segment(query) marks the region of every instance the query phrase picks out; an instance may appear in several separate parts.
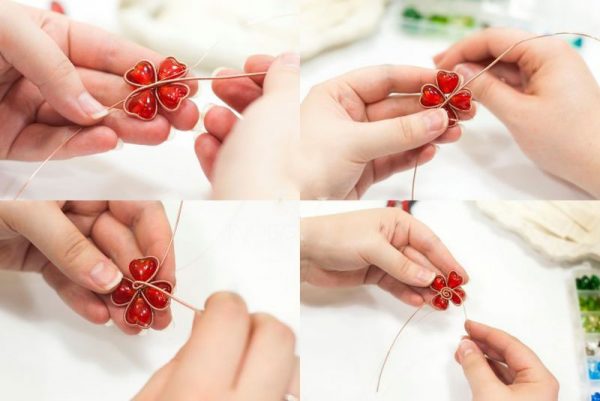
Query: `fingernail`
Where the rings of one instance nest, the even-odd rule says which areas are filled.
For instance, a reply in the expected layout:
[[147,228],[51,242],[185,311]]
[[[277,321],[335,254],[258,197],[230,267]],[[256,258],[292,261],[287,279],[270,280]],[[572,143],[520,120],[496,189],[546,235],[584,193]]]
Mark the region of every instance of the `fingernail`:
[[112,320],[113,319],[109,319],[104,325],[106,327],[112,327],[114,324]]
[[422,283],[422,284],[427,285],[431,284],[435,278],[436,274],[433,272],[429,270],[422,268],[417,274],[417,280]]
[[219,67],[212,71],[212,73],[211,76],[214,77],[218,76],[221,71],[228,69],[225,67]]
[[464,64],[458,64],[454,69],[454,71],[463,77],[464,81],[468,80],[473,77],[476,73],[473,69],[473,68],[468,65]]
[[92,118],[96,120],[105,117],[109,114],[108,108],[104,106],[100,103],[87,92],[83,92],[78,99],[79,104],[83,111],[87,114]]
[[427,131],[439,131],[445,128],[447,124],[448,117],[446,111],[442,109],[436,109],[427,111],[423,117],[426,125]]
[[472,341],[467,339],[463,339],[459,344],[458,350],[459,360],[462,364],[463,359],[470,354],[476,352],[476,346]]
[[105,290],[109,290],[117,286],[120,282],[123,276],[121,272],[117,267],[112,264],[108,262],[99,262],[90,272],[90,276],[93,282],[100,287]]
[[282,63],[282,64],[289,67],[298,68],[300,67],[300,61],[301,63],[300,55],[297,53],[285,53],[280,56],[280,59]]

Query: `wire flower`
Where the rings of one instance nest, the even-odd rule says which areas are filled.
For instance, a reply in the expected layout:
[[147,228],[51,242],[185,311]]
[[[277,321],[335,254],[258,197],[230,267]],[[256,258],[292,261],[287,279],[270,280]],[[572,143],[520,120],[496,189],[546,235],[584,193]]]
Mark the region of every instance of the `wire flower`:
[[461,306],[466,297],[465,291],[460,287],[464,281],[463,277],[454,271],[452,271],[448,274],[447,278],[442,275],[437,275],[433,281],[430,287],[436,294],[430,303],[436,310],[446,310],[448,307],[450,302],[457,306]]
[[159,260],[155,257],[146,257],[134,260],[130,263],[129,268],[133,280],[124,277],[121,282],[111,294],[111,299],[114,305],[119,306],[126,306],[125,313],[125,322],[130,325],[139,327],[145,329],[149,328],[152,324],[154,316],[154,311],[161,311],[167,309],[170,303],[170,297],[165,293],[172,294],[173,286],[169,281],[163,280],[152,281],[159,269]]
[[447,112],[449,119],[449,127],[456,126],[459,120],[458,111],[467,112],[471,110],[472,106],[472,92],[468,89],[462,89],[455,92],[461,83],[461,78],[457,73],[439,70],[436,76],[436,84],[426,84],[422,86],[421,91],[420,104],[426,108],[436,108],[443,107]]
[[[154,119],[158,113],[159,105],[164,109],[170,112],[176,111],[184,100],[190,95],[190,89],[188,85],[182,83],[168,82],[175,79],[185,76],[188,71],[187,65],[178,61],[173,57],[167,57],[160,65],[157,71],[153,63],[149,61],[145,60],[140,61],[131,69],[125,73],[124,78],[126,82],[136,88],[125,100],[123,107],[127,114],[138,118],[142,120],[149,121]],[[161,84],[161,81],[167,81],[168,83]]]

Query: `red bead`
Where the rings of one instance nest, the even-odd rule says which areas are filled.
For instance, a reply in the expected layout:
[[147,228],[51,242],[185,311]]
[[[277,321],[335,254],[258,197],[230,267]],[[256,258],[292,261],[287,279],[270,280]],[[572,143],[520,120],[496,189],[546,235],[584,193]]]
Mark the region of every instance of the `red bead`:
[[186,99],[190,92],[189,87],[183,84],[172,84],[159,87],[157,90],[158,99],[160,103],[166,110],[171,111],[178,109],[182,101]]
[[169,57],[160,64],[158,74],[158,79],[162,81],[162,80],[166,80],[173,79],[181,77],[186,74],[187,70],[187,65],[178,61],[173,57]]
[[[146,286],[143,290],[143,294],[146,300],[153,308],[158,310],[162,310],[168,307],[170,301],[170,297],[169,297],[162,292],[152,287]],[[172,293],[172,286],[169,282],[165,281],[157,281],[150,283],[153,285],[160,288],[168,293]]]
[[439,88],[445,94],[449,94],[453,92],[458,86],[460,82],[460,76],[454,72],[442,71],[438,71],[436,78],[437,84]]
[[444,103],[445,98],[442,92],[435,86],[431,84],[428,84],[423,86],[421,95],[420,100],[420,104],[427,108],[430,108],[438,106]]
[[148,61],[144,60],[138,63],[131,69],[125,74],[125,80],[131,84],[135,86],[146,86],[155,83],[157,79],[155,68],[153,64]]
[[157,115],[158,109],[158,104],[154,90],[148,89],[149,90],[144,90],[134,95],[127,98],[124,105],[126,112],[136,116],[143,120],[152,120]]
[[448,286],[453,289],[463,284],[463,279],[459,274],[454,271],[451,271],[448,276]]
[[432,302],[432,306],[437,309],[440,310],[444,310],[448,309],[449,301],[438,294],[433,298]]
[[52,1],[50,7],[51,11],[53,11],[64,15],[65,14],[66,14],[65,10],[61,3],[60,3],[57,1]]
[[132,325],[136,325],[143,328],[148,328],[152,324],[153,318],[153,313],[151,308],[142,296],[137,295],[127,308],[125,314],[125,319],[128,324]]
[[471,100],[472,96],[471,92],[467,89],[463,89],[451,97],[449,103],[454,107],[459,110],[463,111],[467,111],[471,110],[472,105],[471,104]]
[[145,257],[147,258],[136,259],[130,262],[129,269],[134,279],[138,281],[142,281],[147,282],[154,277],[158,270],[159,264],[158,260],[154,257]]
[[457,114],[452,108],[448,106],[444,106],[444,110],[447,112],[449,124],[448,122],[448,128],[453,127],[457,125],[459,120],[459,118]]
[[466,297],[466,294],[462,288],[458,287],[452,290],[452,295],[451,300],[455,305],[460,306],[464,301]]
[[114,304],[118,306],[122,306],[128,304],[133,298],[135,294],[136,290],[133,289],[133,285],[132,281],[124,277],[121,282],[117,287],[112,293],[111,298]]
[[437,292],[441,291],[441,290],[447,286],[445,277],[441,275],[437,275],[430,286],[430,288]]

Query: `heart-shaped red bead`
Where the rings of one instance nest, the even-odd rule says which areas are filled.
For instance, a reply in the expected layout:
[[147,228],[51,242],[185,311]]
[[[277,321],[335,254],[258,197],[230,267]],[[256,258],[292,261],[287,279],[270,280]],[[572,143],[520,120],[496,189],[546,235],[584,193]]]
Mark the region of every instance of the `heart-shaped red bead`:
[[462,89],[451,97],[449,103],[457,109],[465,112],[470,111],[472,106],[471,101],[472,95],[469,89]]
[[139,326],[143,328],[147,328],[151,326],[153,319],[153,313],[151,308],[143,297],[138,294],[128,306],[125,313],[125,319],[128,324],[133,325]]
[[439,296],[434,297],[432,301],[432,304],[436,309],[441,310],[446,310],[448,307],[449,303],[448,299],[442,297],[438,295]]
[[149,89],[147,90],[143,90],[138,93],[132,95],[127,98],[124,105],[124,109],[128,114],[136,116],[143,120],[151,120],[155,118],[158,112],[158,105],[154,90]]
[[[168,307],[170,302],[170,298],[162,292],[154,288],[148,286],[143,289],[143,294],[147,302],[155,309],[159,310],[163,310]],[[169,282],[165,281],[156,281],[151,284],[169,293],[172,293],[172,286]]]
[[144,257],[146,258],[136,259],[130,262],[129,269],[132,276],[135,280],[140,281],[148,282],[155,276],[158,270],[159,262],[155,257]]
[[424,107],[429,108],[435,107],[441,105],[445,101],[445,97],[438,88],[430,84],[428,84],[423,86],[421,95],[420,102]]
[[439,89],[445,94],[449,94],[453,92],[459,85],[460,81],[460,77],[457,73],[440,70],[436,75],[436,79]]
[[454,271],[451,271],[448,276],[448,286],[453,289],[463,284],[463,279],[459,274]]
[[125,305],[130,302],[134,295],[136,291],[133,287],[132,281],[124,277],[121,282],[115,289],[112,293],[111,296],[113,303],[117,306],[121,306]]
[[169,111],[173,111],[177,110],[183,101],[187,98],[190,93],[190,90],[188,86],[184,84],[170,84],[162,86],[157,89],[157,93],[158,99],[161,105],[164,108]]
[[125,74],[125,80],[132,85],[137,87],[150,85],[156,82],[157,77],[154,65],[150,61],[143,60],[139,62],[131,69]]
[[160,64],[158,74],[158,79],[162,81],[162,80],[166,80],[173,79],[181,77],[187,73],[187,65],[178,61],[173,57],[168,57]]

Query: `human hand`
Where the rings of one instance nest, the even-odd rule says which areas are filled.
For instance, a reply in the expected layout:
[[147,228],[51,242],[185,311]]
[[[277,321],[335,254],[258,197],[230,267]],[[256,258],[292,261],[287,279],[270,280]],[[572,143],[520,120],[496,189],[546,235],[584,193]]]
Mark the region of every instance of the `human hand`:
[[[157,202],[110,202],[96,201],[42,202],[0,202],[0,269],[37,272],[41,273],[45,280],[71,309],[92,323],[103,324],[111,320],[126,334],[137,334],[140,330],[124,323],[124,310],[113,305],[108,294],[119,284],[124,273],[129,274],[128,267],[131,260],[147,256],[163,257],[171,239],[171,229],[162,205]],[[174,253],[171,247],[156,277],[175,283],[175,268]],[[166,328],[172,319],[169,309],[156,312],[152,327],[158,330]]]
[[173,359],[157,372],[134,399],[136,401],[168,401],[172,400],[185,401],[283,401],[288,393],[299,397],[298,377],[299,373],[297,359],[294,354],[295,339],[292,330],[271,316],[263,314],[249,314],[243,301],[238,295],[227,293],[218,293],[211,296],[206,303],[205,310],[195,318],[190,338]]
[[[557,38],[542,38],[521,44],[505,57],[502,62],[469,84],[475,98],[489,109],[506,125],[525,154],[542,169],[574,184],[600,198],[600,182],[597,178],[600,165],[597,155],[600,151],[600,118],[597,111],[600,107],[600,88],[583,59],[565,42]],[[468,79],[480,71],[510,46],[519,41],[535,35],[515,29],[492,28],[476,33],[452,46],[434,58],[437,66],[444,69],[453,69]]]
[[[184,130],[193,128],[198,119],[198,110],[191,100],[186,100],[176,113],[163,113],[151,122],[144,122],[128,116],[121,110],[107,114],[107,106],[111,106],[126,97],[132,89],[122,78],[123,74],[142,58],[158,63],[164,58],[154,52],[118,38],[98,28],[72,21],[60,14],[19,5],[9,1],[0,1],[0,119],[2,131],[0,138],[0,159],[27,160],[43,160],[82,125],[86,127],[66,144],[56,155],[56,160],[108,151],[116,147],[119,139],[128,142],[142,144],[158,144],[167,139],[172,126]],[[197,90],[197,85],[191,84],[192,91]]]
[[557,401],[558,397],[559,385],[557,381],[539,359],[534,352],[517,339],[502,331],[473,321],[467,321],[465,326],[470,338],[463,339],[460,344],[455,355],[457,362],[461,364],[472,391],[474,401]]
[[[203,170],[213,185],[213,197],[219,199],[267,199],[280,198],[295,199],[299,197],[293,169],[294,148],[299,136],[299,57],[294,54],[285,54],[277,58],[261,55],[250,57],[245,64],[244,73],[267,72],[268,75],[217,81],[212,82],[213,91],[228,105],[243,116],[240,120],[229,108],[218,106],[211,107],[204,117],[204,124],[207,132],[199,136],[195,145],[196,152]],[[222,69],[216,75],[223,76],[241,73],[231,69]]]
[[429,228],[407,213],[395,208],[384,208],[328,216],[305,218],[301,219],[301,280],[317,286],[328,287],[351,287],[366,284],[376,284],[409,305],[420,306],[432,298],[431,291],[426,289],[432,282],[437,273],[447,274],[454,270],[468,281],[468,276],[441,241]]
[[[301,195],[303,199],[359,199],[371,185],[401,171],[413,168],[417,160],[422,165],[434,157],[437,149],[433,145],[457,141],[461,135],[461,126],[456,126],[448,129],[448,116],[442,109],[436,109],[424,111],[416,94],[424,84],[435,82],[436,72],[428,69],[403,66],[379,66],[356,70],[314,87],[303,101],[301,107],[301,149],[302,159]],[[475,112],[474,108],[468,113],[460,113],[460,120],[471,119]],[[393,96],[393,94],[414,94],[409,96]]]

